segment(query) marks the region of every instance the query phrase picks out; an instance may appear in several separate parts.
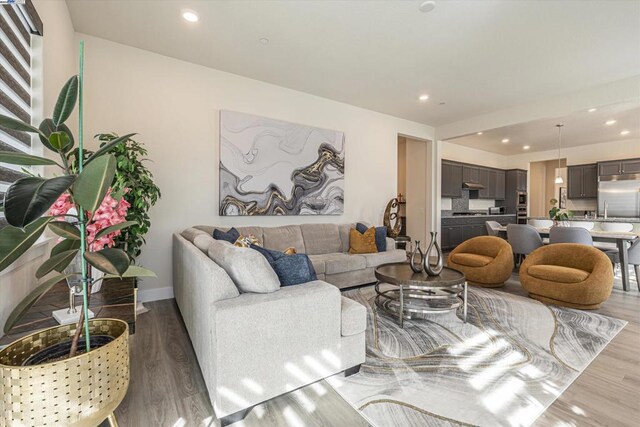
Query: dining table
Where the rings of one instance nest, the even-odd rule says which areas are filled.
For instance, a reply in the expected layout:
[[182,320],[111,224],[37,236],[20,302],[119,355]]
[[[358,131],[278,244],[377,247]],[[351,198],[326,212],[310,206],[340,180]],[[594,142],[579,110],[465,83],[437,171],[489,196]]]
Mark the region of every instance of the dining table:
[[[640,238],[639,234],[635,232],[611,232],[599,230],[588,230],[592,237],[594,242],[602,242],[615,243],[618,250],[621,269],[621,277],[624,291],[629,291],[630,287],[630,278],[628,266],[628,248],[636,239]],[[546,228],[534,227],[543,238],[548,237],[550,228]],[[506,235],[507,226],[503,226],[497,229]]]

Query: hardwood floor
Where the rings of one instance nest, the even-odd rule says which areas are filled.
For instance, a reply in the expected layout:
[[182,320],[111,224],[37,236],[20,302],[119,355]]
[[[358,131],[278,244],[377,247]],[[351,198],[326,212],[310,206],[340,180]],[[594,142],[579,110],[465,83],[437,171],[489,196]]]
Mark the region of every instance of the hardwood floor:
[[[136,334],[131,338],[131,382],[127,396],[116,413],[121,427],[153,426],[170,427],[219,426],[210,404],[205,386],[188,337],[174,300],[165,300],[147,304],[151,311],[138,318]],[[640,426],[640,295],[634,286],[630,292],[622,292],[620,281],[616,280],[615,288],[609,301],[596,312],[630,322],[584,372],[551,406],[535,423],[536,427],[551,426]],[[274,399],[253,409],[245,420],[233,425],[250,427],[257,426],[369,426],[368,422],[327,384],[322,381]],[[502,291],[525,296],[515,274]]]

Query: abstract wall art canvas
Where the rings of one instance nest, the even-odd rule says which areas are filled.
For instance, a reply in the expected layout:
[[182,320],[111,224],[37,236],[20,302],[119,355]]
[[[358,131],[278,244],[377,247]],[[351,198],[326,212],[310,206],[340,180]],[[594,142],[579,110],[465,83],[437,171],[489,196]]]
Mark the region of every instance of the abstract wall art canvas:
[[220,111],[220,216],[299,215],[338,215],[344,213],[344,133],[241,113],[228,111]]

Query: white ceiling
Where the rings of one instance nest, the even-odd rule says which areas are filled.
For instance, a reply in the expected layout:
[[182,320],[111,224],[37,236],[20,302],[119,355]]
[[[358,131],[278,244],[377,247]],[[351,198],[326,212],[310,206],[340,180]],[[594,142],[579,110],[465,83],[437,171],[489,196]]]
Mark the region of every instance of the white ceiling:
[[[558,146],[558,130],[556,126],[559,122],[563,124],[562,133],[562,147],[571,147],[588,145],[602,142],[636,140],[640,139],[640,105],[631,102],[599,107],[594,112],[582,111],[562,117],[544,119],[483,131],[481,135],[473,134],[447,140],[453,143],[504,155],[510,155],[549,150],[556,150]],[[610,120],[616,120],[616,124],[610,125],[604,124]],[[623,130],[630,131],[628,135],[620,135]],[[509,143],[502,143],[502,139],[509,139]],[[527,145],[531,147],[527,151],[522,148]]]
[[[438,0],[436,9],[429,13],[418,12],[420,1],[307,1],[106,0],[66,0],[77,31],[203,65],[419,122],[436,126],[564,93],[572,92],[640,74],[640,0],[575,0],[549,1],[527,0]],[[180,17],[184,7],[197,11],[201,20],[193,25]],[[426,92],[432,98],[423,104],[416,98]],[[263,36],[271,40],[267,46],[258,42]]]

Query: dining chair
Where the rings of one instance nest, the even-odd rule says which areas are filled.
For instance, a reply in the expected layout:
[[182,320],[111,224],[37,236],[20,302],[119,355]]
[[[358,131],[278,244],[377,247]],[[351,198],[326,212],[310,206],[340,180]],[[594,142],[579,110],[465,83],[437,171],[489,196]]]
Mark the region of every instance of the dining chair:
[[633,224],[629,223],[622,223],[606,222],[602,222],[600,225],[601,229],[606,232],[629,232],[633,230]]
[[527,224],[507,224],[507,241],[511,244],[516,263],[516,266],[520,264],[521,260],[529,254],[543,245],[543,241],[535,227]]
[[500,229],[502,225],[496,221],[486,221],[485,224],[487,232],[489,236],[501,237],[500,233]]
[[565,227],[555,226],[550,228],[549,233],[549,244],[564,243],[576,243],[593,246],[593,238],[587,229],[579,227]]
[[544,219],[545,220],[539,219],[532,219],[528,221],[530,225],[536,228],[548,228],[552,227],[554,223],[552,220],[548,220]]
[[569,221],[569,225],[570,227],[583,228],[587,230],[591,230],[594,228],[595,224],[594,222],[582,221]]

